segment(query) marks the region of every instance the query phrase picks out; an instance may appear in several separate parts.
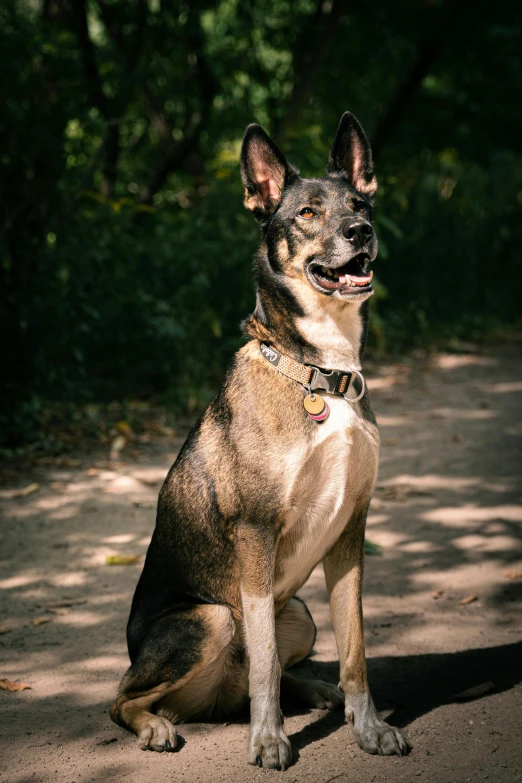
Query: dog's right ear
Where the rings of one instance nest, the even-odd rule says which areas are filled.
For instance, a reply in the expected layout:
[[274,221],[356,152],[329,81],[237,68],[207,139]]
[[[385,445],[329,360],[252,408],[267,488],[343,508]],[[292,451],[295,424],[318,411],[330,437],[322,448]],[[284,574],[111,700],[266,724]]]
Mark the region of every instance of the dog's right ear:
[[266,218],[274,212],[279,204],[284,189],[290,182],[298,177],[298,172],[289,162],[263,129],[258,124],[250,124],[247,128],[243,140],[241,152],[241,174],[245,192],[244,204],[248,209],[252,210],[258,219]]
[[355,189],[371,198],[375,194],[377,187],[377,181],[375,177],[370,145],[362,127],[354,115],[350,112],[345,112],[341,118],[330,154],[327,169],[328,174],[340,175],[349,181]]

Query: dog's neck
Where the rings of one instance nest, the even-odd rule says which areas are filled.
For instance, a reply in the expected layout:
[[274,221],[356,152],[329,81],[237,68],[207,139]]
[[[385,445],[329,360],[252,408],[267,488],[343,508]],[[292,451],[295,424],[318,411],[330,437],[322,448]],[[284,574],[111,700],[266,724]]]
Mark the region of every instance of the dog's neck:
[[361,312],[361,303],[353,302],[342,302],[319,295],[326,302],[318,304],[303,316],[294,319],[295,327],[298,333],[303,336],[307,343],[314,346],[314,352],[319,356],[314,363],[319,367],[335,369],[361,370],[361,357],[366,330],[365,321]]
[[311,364],[327,369],[361,369],[361,357],[366,335],[367,303],[343,302],[311,292],[310,301],[305,303],[296,302],[288,291],[268,291],[260,286],[257,292],[255,312],[244,323],[244,329],[248,335],[272,345],[279,351],[304,364]]

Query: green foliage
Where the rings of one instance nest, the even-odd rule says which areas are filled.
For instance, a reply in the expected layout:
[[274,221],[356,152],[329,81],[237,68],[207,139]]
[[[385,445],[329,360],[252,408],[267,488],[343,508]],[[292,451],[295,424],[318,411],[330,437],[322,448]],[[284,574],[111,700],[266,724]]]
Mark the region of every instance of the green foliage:
[[513,98],[521,83],[521,13],[505,0],[496,3],[380,1],[355,7],[342,1],[282,0],[165,2],[156,0],[7,0],[0,7],[1,106],[0,267],[3,403],[0,442],[13,444],[37,435],[47,401],[77,403],[163,396],[178,414],[203,406],[219,383],[229,358],[241,341],[238,325],[254,305],[250,269],[258,233],[242,206],[237,162],[244,125],[254,120],[265,125],[305,174],[321,176],[338,118],[347,107],[359,116],[374,143],[380,186],[375,216],[380,245],[370,339],[375,351],[399,350],[437,338],[474,338],[488,326],[514,322],[522,280],[519,252],[522,238],[522,162],[519,139],[522,105]]

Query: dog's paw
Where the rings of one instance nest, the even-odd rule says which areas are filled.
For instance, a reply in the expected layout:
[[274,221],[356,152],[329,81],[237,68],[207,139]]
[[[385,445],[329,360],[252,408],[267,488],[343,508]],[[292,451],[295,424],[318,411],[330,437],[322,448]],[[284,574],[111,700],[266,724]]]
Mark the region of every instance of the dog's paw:
[[151,715],[146,724],[141,729],[138,736],[138,745],[143,750],[149,749],[157,752],[172,751],[176,748],[177,742],[177,736],[175,728],[167,719]]
[[286,695],[297,698],[313,708],[334,710],[343,708],[344,702],[344,698],[338,687],[322,680],[302,679],[286,674],[282,676],[281,685],[281,691]]
[[285,770],[290,766],[292,759],[291,745],[282,728],[271,730],[260,727],[259,729],[252,727],[249,745],[248,763],[261,767],[280,770]]
[[361,726],[354,725],[354,731],[355,737],[360,747],[367,752],[371,754],[386,755],[397,755],[401,756],[408,755],[411,749],[411,745],[408,741],[397,728],[390,725],[380,719],[376,715],[368,720]]

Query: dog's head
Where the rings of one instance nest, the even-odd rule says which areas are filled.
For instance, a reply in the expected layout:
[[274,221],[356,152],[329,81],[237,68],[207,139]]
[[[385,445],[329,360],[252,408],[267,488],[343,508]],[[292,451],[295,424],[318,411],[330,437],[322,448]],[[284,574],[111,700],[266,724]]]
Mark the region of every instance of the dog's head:
[[295,294],[306,285],[319,295],[343,301],[363,301],[373,294],[369,264],[376,258],[378,245],[371,221],[372,199],[377,187],[369,144],[359,121],[347,111],[341,119],[329,157],[326,177],[316,179],[302,178],[260,126],[255,124],[249,125],[246,131],[241,152],[241,170],[245,193],[245,204],[260,222],[270,272],[287,279]]

